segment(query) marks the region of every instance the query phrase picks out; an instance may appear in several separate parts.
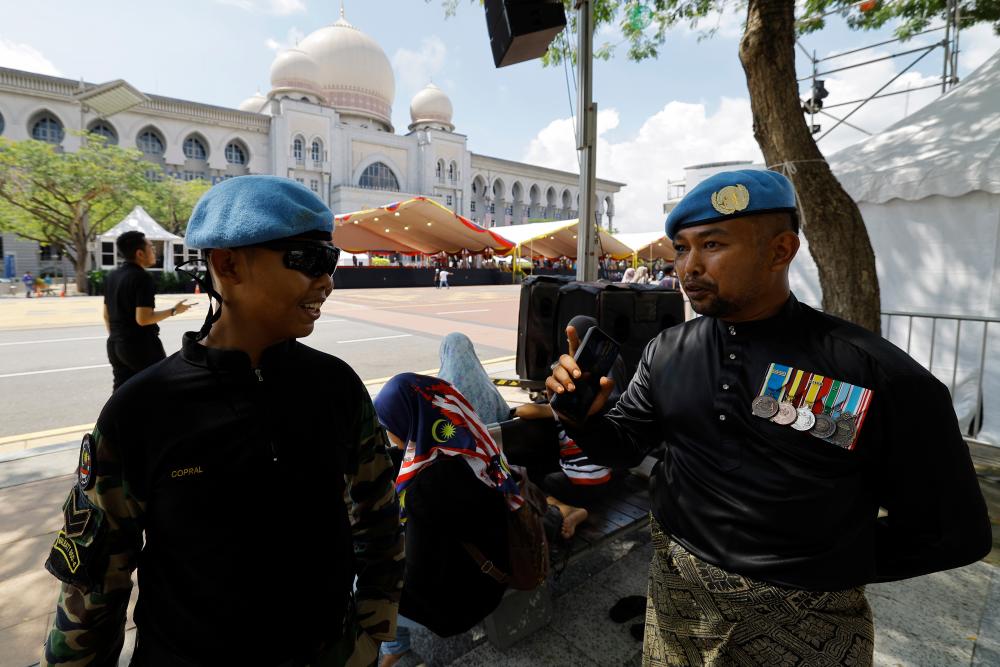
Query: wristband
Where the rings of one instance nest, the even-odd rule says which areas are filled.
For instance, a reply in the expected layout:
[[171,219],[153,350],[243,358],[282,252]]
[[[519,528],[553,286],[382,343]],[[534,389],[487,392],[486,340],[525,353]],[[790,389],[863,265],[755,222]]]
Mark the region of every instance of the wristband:
[[170,312],[172,317],[176,315],[176,307],[172,307]]

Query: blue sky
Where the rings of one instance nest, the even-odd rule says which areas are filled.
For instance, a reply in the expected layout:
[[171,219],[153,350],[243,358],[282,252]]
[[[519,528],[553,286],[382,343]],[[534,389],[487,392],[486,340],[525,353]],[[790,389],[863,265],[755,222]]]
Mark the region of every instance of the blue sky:
[[[269,68],[279,46],[293,45],[296,38],[337,19],[340,3],[335,0],[176,0],[169,2],[109,0],[87,3],[53,0],[38,4],[6,1],[0,26],[0,66],[17,67],[99,82],[122,77],[145,92],[234,107],[257,90],[267,91]],[[685,164],[722,159],[759,158],[751,133],[745,81],[737,56],[740,17],[723,17],[716,37],[699,42],[697,33],[681,27],[670,34],[658,60],[633,64],[621,56],[595,66],[595,97],[602,111],[599,175],[629,182],[631,192],[620,199],[622,217],[632,229],[649,229],[665,196],[666,179],[679,177]],[[493,67],[482,8],[463,3],[457,16],[446,20],[438,0],[345,0],[347,19],[379,42],[395,66],[397,89],[393,118],[398,132],[407,129],[409,98],[431,78],[453,97],[456,130],[469,136],[469,147],[477,152],[572,169],[575,160],[564,70],[530,62],[499,70]],[[866,95],[887,80],[907,59],[849,72],[829,83],[831,102]],[[933,92],[899,97],[860,112],[855,118],[869,131],[877,131],[935,97]],[[823,54],[850,49],[887,38],[885,33],[852,33],[836,21],[822,33],[805,38],[804,45]],[[1000,44],[987,28],[977,29],[964,36],[963,72],[987,58]],[[908,79],[912,87],[940,75],[941,55],[934,53]],[[839,130],[821,145],[827,153],[864,136]],[[617,39],[614,29],[598,34],[598,42]]]

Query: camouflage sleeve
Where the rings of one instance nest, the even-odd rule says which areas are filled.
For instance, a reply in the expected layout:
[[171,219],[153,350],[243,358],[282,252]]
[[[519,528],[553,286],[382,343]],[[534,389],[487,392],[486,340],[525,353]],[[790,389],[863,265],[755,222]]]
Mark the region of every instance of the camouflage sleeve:
[[142,507],[129,493],[116,447],[95,428],[94,432],[85,436],[81,448],[77,480],[63,506],[65,524],[58,534],[45,564],[47,570],[62,582],[54,622],[46,639],[41,665],[115,665],[123,645],[127,607],[132,586],[131,578],[142,543],[140,523]]
[[362,629],[377,641],[388,641],[395,638],[398,604],[403,582],[404,555],[403,534],[399,521],[399,511],[394,482],[394,468],[387,451],[388,443],[384,430],[378,422],[370,397],[363,391],[360,414],[358,448],[356,462],[346,473],[346,495],[353,535],[357,575],[356,590],[358,621]]

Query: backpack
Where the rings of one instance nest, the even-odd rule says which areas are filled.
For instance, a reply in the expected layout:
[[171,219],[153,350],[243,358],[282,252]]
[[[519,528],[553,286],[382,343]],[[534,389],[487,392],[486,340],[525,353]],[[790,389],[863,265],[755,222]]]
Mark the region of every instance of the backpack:
[[527,471],[523,467],[511,465],[511,470],[518,483],[519,491],[525,503],[517,510],[507,514],[508,553],[512,572],[506,573],[497,568],[476,546],[462,542],[463,547],[478,564],[482,572],[497,581],[517,590],[534,590],[544,582],[549,572],[549,551],[543,521],[547,508],[546,495],[528,479]]

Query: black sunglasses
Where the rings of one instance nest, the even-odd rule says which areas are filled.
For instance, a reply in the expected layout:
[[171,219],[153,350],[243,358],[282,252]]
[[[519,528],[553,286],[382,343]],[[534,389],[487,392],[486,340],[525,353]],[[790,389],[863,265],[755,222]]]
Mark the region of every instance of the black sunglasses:
[[278,240],[257,244],[251,247],[259,247],[283,252],[283,263],[286,268],[298,271],[312,278],[316,278],[325,275],[333,276],[336,270],[341,252],[340,248],[326,243],[292,240]]

